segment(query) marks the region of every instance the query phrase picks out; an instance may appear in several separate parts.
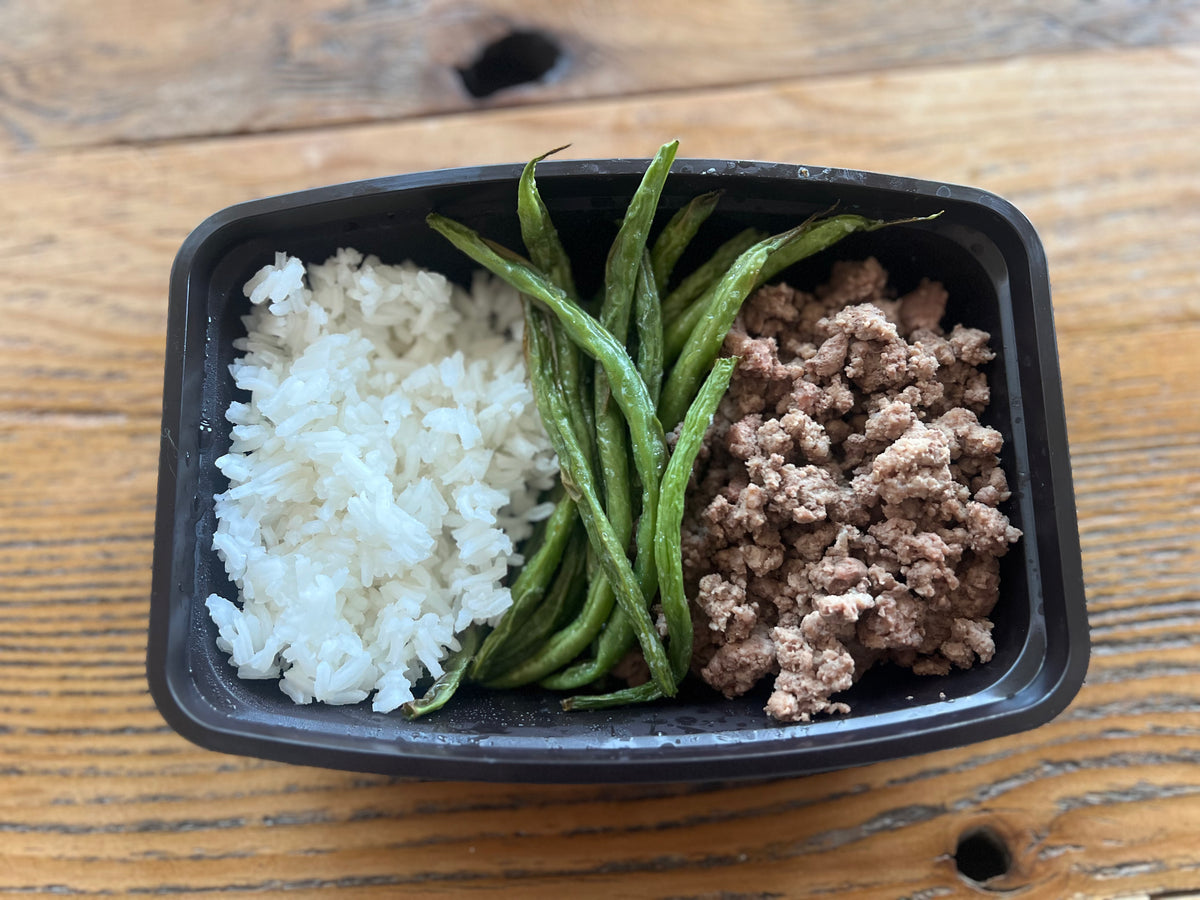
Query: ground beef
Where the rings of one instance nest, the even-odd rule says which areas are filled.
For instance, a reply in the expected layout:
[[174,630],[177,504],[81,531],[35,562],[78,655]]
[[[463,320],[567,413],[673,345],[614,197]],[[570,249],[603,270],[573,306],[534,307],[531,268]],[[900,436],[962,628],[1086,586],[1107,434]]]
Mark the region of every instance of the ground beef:
[[999,594],[999,559],[1021,535],[997,507],[1011,495],[999,459],[1001,435],[978,421],[990,398],[983,366],[993,358],[988,333],[956,325],[948,335],[940,327],[948,296],[941,285],[927,280],[898,300],[889,293],[886,273],[876,260],[835,264],[830,280],[811,295],[782,284],[763,287],[749,298],[725,342],[724,351],[741,359],[699,458],[684,525],[684,566],[692,596],[696,644],[694,666],[706,682],[730,697],[743,694],[769,674],[776,680],[765,711],[780,721],[805,721],[820,712],[848,712],[847,704],[832,700],[877,661],[888,661],[924,674],[943,674],[993,657],[990,614]]

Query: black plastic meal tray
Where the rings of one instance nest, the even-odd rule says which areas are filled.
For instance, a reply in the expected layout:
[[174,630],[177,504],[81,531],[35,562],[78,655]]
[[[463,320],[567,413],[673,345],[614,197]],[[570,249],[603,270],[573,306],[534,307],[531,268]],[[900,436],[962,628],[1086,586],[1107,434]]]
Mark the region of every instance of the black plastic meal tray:
[[[215,643],[216,631],[203,604],[209,593],[237,596],[211,546],[215,523],[213,496],[227,486],[213,462],[229,448],[225,410],[236,392],[228,369],[248,306],[241,286],[279,250],[317,263],[346,245],[395,263],[408,259],[466,283],[474,265],[424,224],[427,212],[441,211],[516,249],[521,246],[515,210],[518,164],[419,173],[328,187],[236,205],[207,218],[181,245],[171,276],[148,664],[150,689],[163,716],[182,736],[214,750],[309,765],[437,779],[557,782],[613,782],[729,779],[809,773],[927,752],[1022,731],[1048,721],[1074,697],[1086,671],[1088,642],[1080,552],[1045,256],[1032,226],[1008,201],[975,189],[848,170],[715,160],[677,160],[661,200],[660,223],[696,194],[716,189],[724,193],[680,271],[747,226],[778,232],[830,207],[875,218],[940,217],[855,236],[782,274],[793,285],[811,287],[825,278],[834,260],[876,256],[901,292],[913,288],[924,275],[943,282],[950,295],[946,324],[962,323],[990,331],[997,358],[988,368],[993,402],[983,420],[1005,436],[1002,460],[1014,494],[1003,509],[1025,535],[1002,560],[1001,598],[994,611],[996,655],[989,663],[942,677],[923,677],[893,666],[878,666],[842,696],[853,712],[804,724],[778,724],[762,712],[770,685],[733,701],[691,683],[675,700],[610,711],[564,713],[556,696],[539,688],[495,693],[467,686],[439,713],[413,722],[358,706],[294,705],[272,681],[241,681]],[[544,162],[538,169],[539,186],[587,291],[596,287],[608,244],[648,160]]]

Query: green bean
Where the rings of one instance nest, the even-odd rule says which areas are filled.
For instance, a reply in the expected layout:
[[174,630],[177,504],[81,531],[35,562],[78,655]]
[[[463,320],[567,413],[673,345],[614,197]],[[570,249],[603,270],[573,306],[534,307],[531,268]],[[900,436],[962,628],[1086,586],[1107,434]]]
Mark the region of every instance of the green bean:
[[757,282],[758,275],[771,252],[799,238],[805,226],[801,226],[763,240],[741,255],[713,290],[703,316],[696,325],[666,381],[659,404],[661,421],[672,429],[682,418],[721,349],[725,337],[744,301]]
[[[608,672],[634,645],[636,638],[633,627],[621,607],[617,607],[612,613],[604,630],[600,635],[593,656],[542,680],[542,686],[556,690],[574,690],[589,684]],[[657,565],[653,563],[653,544],[657,523],[653,523],[645,516],[640,516],[638,522],[636,545],[638,549],[634,561],[634,573],[645,598],[653,597],[658,589]]]
[[648,167],[631,201],[606,261],[605,296],[600,319],[606,326],[623,313],[627,319],[632,302],[637,274],[664,183],[677,151],[679,141],[672,141],[662,146]]
[[531,261],[568,295],[573,298],[577,297],[573,279],[571,263],[536,185],[536,165],[547,157],[567,148],[563,146],[547,152],[533,159],[525,166],[518,184],[518,203],[517,207],[522,236]]
[[[542,680],[542,686],[556,690],[574,690],[591,683],[608,672],[634,645],[636,638],[633,627],[622,609],[614,609],[604,630],[600,635],[593,656]],[[653,597],[658,589],[658,566],[648,564],[654,559],[653,546],[657,523],[651,524],[644,516],[639,518],[637,544],[640,549],[634,561],[634,572],[644,597]]]
[[537,628],[527,628],[536,644],[567,621],[579,605],[585,584],[584,576],[589,543],[584,529],[580,528],[566,550],[555,583],[538,612],[538,619],[545,623]]
[[[620,344],[626,342],[639,268],[662,189],[678,148],[678,140],[662,146],[647,168],[631,200],[606,260],[604,297],[599,316],[600,323]],[[594,398],[596,445],[605,491],[605,511],[622,541],[627,544],[633,533],[632,495],[628,467],[629,448],[625,423],[612,401],[604,370],[598,366],[594,378]],[[652,522],[656,506],[657,484],[656,478],[652,484],[643,482],[642,515],[650,515]]]
[[[845,214],[823,219],[811,218],[800,226],[804,233],[803,237],[770,253],[758,274],[754,287],[762,285],[793,264],[826,249],[850,234],[861,231],[868,232],[889,225],[922,219],[911,219],[892,222],[868,219],[858,215]],[[672,306],[670,297],[664,304],[664,319],[667,323],[665,358],[668,366],[677,360],[696,325],[705,316],[715,288],[710,288],[700,300],[685,308]]]
[[577,711],[594,710],[633,705],[654,701],[664,697],[657,685],[652,680],[639,685],[603,694],[585,694],[568,697],[559,702],[563,711]]
[[[718,405],[725,394],[737,362],[737,358],[722,358],[716,362],[687,413],[676,445],[662,482],[659,519],[654,548],[660,582],[660,602],[668,625],[669,639],[667,650],[676,684],[682,681],[690,665],[693,642],[692,623],[683,581],[681,544],[681,529],[687,488],[694,462]],[[604,695],[570,697],[563,701],[563,709],[594,709],[652,700],[663,696],[656,683],[649,682],[645,685]]]
[[593,402],[591,389],[586,377],[584,362],[578,349],[558,322],[552,322],[550,326],[553,337],[557,376],[563,388],[568,420],[574,430],[589,465],[593,465],[596,452],[594,414],[591,408]]
[[654,279],[649,256],[644,254],[638,274],[634,306],[638,341],[637,358],[637,367],[645,383],[652,402],[657,404],[661,390],[663,371],[663,328],[659,292]]
[[512,604],[495,628],[482,643],[471,669],[471,677],[478,681],[484,672],[493,667],[492,657],[503,652],[503,648],[526,622],[541,602],[559,565],[572,534],[577,517],[576,503],[568,495],[558,501],[553,512],[547,521],[542,544],[525,563],[511,586]]
[[720,191],[713,191],[694,198],[681,208],[668,222],[656,240],[651,251],[652,268],[655,286],[659,293],[665,290],[677,262],[703,223],[711,214],[717,205],[720,195]]
[[[802,259],[806,258],[826,249],[851,234],[857,232],[869,232],[899,222],[869,219],[858,215],[843,214],[805,223],[805,232],[801,239],[773,250],[760,272],[758,284],[764,284],[780,272]],[[913,219],[903,221],[919,221]]]
[[605,511],[623,547],[627,547],[633,532],[633,498],[630,485],[629,462],[629,439],[624,420],[612,397],[608,382],[601,372],[597,371],[594,380],[594,435],[600,479],[603,486]]
[[[586,645],[594,640],[607,619],[612,615],[615,597],[603,571],[593,572],[595,555],[589,546],[587,570],[588,588],[585,603],[577,618],[557,632],[536,651],[523,660],[516,661],[508,671],[489,675],[484,685],[493,688],[508,688],[520,686],[536,680],[560,668],[581,652]],[[544,314],[526,304],[526,351],[530,374],[535,390],[535,396],[543,406],[542,415],[555,415],[548,408],[556,402],[558,386],[548,379],[546,368],[548,361],[545,336],[542,330],[552,327],[553,322],[547,323]],[[558,439],[559,420],[549,420],[546,428],[554,441]],[[563,484],[567,483],[568,469],[564,464],[562,471]]]
[[[667,647],[677,685],[684,677],[691,654],[692,640],[690,615],[684,590],[681,560],[680,535],[686,489],[694,461],[716,408],[726,391],[736,363],[735,358],[724,358],[717,361],[688,412],[660,487],[659,519],[654,534],[654,551],[661,606],[667,619],[670,639]],[[622,636],[611,624],[602,635],[600,647],[594,659],[574,666],[543,681],[543,686],[558,690],[569,690],[583,687],[611,669],[632,644],[632,632],[627,630]],[[658,692],[648,699],[662,697]]]
[[[747,228],[719,246],[710,258],[691,273],[672,291],[662,301],[662,318],[668,327],[679,317],[691,308],[693,303],[710,289],[741,254],[751,246],[766,237],[768,233],[752,228]],[[682,332],[678,339],[680,349],[695,323],[694,319]]]
[[[678,142],[664,144],[646,171],[629,207],[607,258],[605,291],[599,322],[619,341],[626,341],[631,308],[636,305],[639,340],[638,370],[648,390],[651,402],[656,403],[661,380],[661,321],[658,315],[659,304],[646,249],[647,236]],[[628,464],[627,432],[623,418],[612,403],[604,373],[598,368],[595,377],[595,410],[596,442],[605,490],[605,510],[618,536],[627,543],[633,532],[633,515]],[[542,681],[545,686],[572,689],[590,681],[610,668],[632,644],[636,630],[623,606],[615,609],[599,642],[595,658]],[[638,522],[634,569],[645,599],[652,597],[658,585],[652,546],[658,499],[658,486],[643,479],[641,511]]]
[[746,296],[769,278],[801,259],[825,249],[855,231],[873,230],[889,223],[852,215],[843,215],[819,220],[815,216],[795,228],[761,241],[742,254],[712,290],[698,303],[699,317],[675,363],[660,402],[660,419],[672,428],[690,401],[692,392],[715,357]]
[[[662,145],[648,166],[631,200],[606,260],[604,298],[600,312],[600,322],[618,341],[627,342],[630,318],[639,290],[639,273],[646,259],[648,237],[668,173],[678,149],[678,140]],[[632,534],[632,493],[628,471],[627,424],[609,402],[607,378],[599,366],[594,378],[596,436],[605,488],[606,509],[621,537],[628,541]],[[657,509],[659,468],[650,479],[639,466],[642,491],[635,560],[639,582],[647,602],[653,596],[656,580],[652,550],[652,538]],[[661,381],[661,362],[657,374],[645,368],[655,360],[640,358],[638,368],[652,405],[657,403],[657,386]],[[623,607],[610,622],[611,632],[600,644],[611,643],[614,634],[628,634],[631,622],[622,621],[626,614]]]
[[404,703],[401,708],[401,713],[405,719],[412,720],[440,709],[453,695],[459,687],[479,645],[483,629],[478,625],[472,625],[460,634],[460,649],[452,654],[447,660],[441,676],[436,679],[422,697]]
[[563,554],[562,562],[554,578],[553,584],[536,610],[482,666],[478,657],[471,671],[473,680],[485,682],[510,670],[537,652],[557,629],[561,628],[567,615],[572,615],[586,587],[586,582],[583,577],[588,549],[587,535],[578,526],[573,530],[572,539]]
[[635,643],[636,639],[628,619],[617,606],[611,614],[603,632],[600,633],[593,656],[543,678],[540,683],[544,688],[560,691],[577,690],[595,681],[613,668]]
[[[523,240],[532,262],[570,297],[577,300],[570,260],[536,185],[536,165],[548,156],[565,148],[559,147],[530,161],[524,168],[518,183],[518,215]],[[556,321],[553,326],[557,373],[566,394],[568,414],[581,444],[590,459],[593,453],[593,427],[590,409],[585,412],[585,397],[579,352]]]
[[[552,311],[573,340],[590,356],[603,364],[613,395],[629,426],[636,469],[649,502],[643,509],[646,525],[651,528],[656,517],[658,488],[665,462],[666,450],[662,427],[656,416],[645,385],[623,347],[587,313],[516,254],[481,237],[469,228],[437,214],[431,214],[427,220],[431,226],[469,256],[524,294],[534,297]],[[631,594],[622,592],[618,583],[614,591],[634,625],[638,640],[658,681],[669,683],[669,673],[655,660],[666,657],[644,604],[639,610],[626,608]],[[551,669],[534,676],[538,678],[550,673]]]
[[528,300],[526,306],[525,349],[535,400],[560,464],[560,478],[569,495],[575,498],[591,544],[597,551],[602,569],[626,615],[630,619],[654,677],[666,693],[673,694],[674,687],[665,651],[650,619],[648,606],[626,555],[626,550],[605,514],[596,492],[592,473],[586,463],[572,429],[567,423],[561,390],[548,366],[548,345],[545,320]]
[[506,689],[518,687],[537,681],[561,668],[577,656],[598,634],[614,608],[615,597],[612,588],[604,574],[600,573],[589,582],[585,603],[579,615],[568,625],[557,632],[534,654],[503,674],[484,682],[484,686],[493,689]]
[[687,412],[661,485],[659,520],[654,543],[654,550],[659,576],[660,601],[669,629],[668,651],[677,682],[686,674],[692,651],[692,627],[684,586],[682,566],[681,533],[687,487],[692,473],[693,465],[717,408],[726,393],[738,358],[725,357],[716,361]]
[[[662,331],[658,293],[654,283],[648,255],[644,253],[635,292],[635,309],[638,339],[638,366],[653,402],[657,403],[662,383],[662,358],[661,353]],[[589,683],[612,668],[634,643],[634,630],[619,609],[603,634],[591,667],[585,666],[564,677],[561,689],[573,689]],[[638,518],[634,570],[645,597],[652,598],[658,589],[657,563],[653,548],[657,525],[657,507],[661,500],[661,485],[655,501],[655,516],[648,515],[644,496],[642,515]]]

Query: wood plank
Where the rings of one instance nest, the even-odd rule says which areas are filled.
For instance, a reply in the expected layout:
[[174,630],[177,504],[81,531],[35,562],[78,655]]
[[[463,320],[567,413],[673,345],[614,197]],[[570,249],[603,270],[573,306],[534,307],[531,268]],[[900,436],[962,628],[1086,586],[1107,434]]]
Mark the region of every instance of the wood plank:
[[[1193,578],[1200,569],[1200,423],[1194,398],[1200,307],[1194,248],[1200,245],[1200,47],[1112,51],[876,75],[856,75],[634,101],[611,100],[319,132],[7,156],[0,169],[0,522],[0,890],[87,893],[252,891],[431,897],[463,891],[511,896],[977,897],[956,873],[952,856],[960,834],[986,824],[1004,837],[1015,858],[1014,871],[993,886],[1045,897],[1111,897],[1200,887],[1200,601]],[[167,270],[178,242],[209,212],[234,201],[312,185],[449,164],[522,159],[563,138],[581,155],[644,155],[676,133],[689,155],[737,155],[859,167],[975,184],[1014,199],[1040,228],[1050,257],[1096,651],[1086,687],[1061,718],[1028,734],[855,770],[767,782],[592,788],[422,783],[285,766],[200,751],[166,729],[144,689],[142,632],[148,597]]]
[[[0,5],[0,34],[7,36],[0,60],[0,145],[27,149],[305,128],[513,105],[654,93],[1096,48],[1180,44],[1200,39],[1200,3],[1133,4],[1120,0],[961,4],[950,10],[936,0],[854,0],[847,2],[769,0],[716,4],[669,0],[575,4],[538,0],[479,0],[471,4],[426,0],[382,4],[353,0],[301,0],[291,3],[229,2],[217,14],[210,5],[183,0],[154,3],[16,0]],[[527,31],[543,34],[563,51],[560,62],[541,80],[478,99],[466,90],[457,70],[470,66],[484,47],[508,34]]]

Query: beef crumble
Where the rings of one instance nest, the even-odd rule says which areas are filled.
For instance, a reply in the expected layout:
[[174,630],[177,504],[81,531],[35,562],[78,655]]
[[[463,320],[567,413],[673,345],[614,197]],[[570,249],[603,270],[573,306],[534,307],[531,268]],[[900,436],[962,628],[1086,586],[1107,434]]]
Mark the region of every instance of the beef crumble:
[[849,712],[849,706],[833,699],[875,662],[888,661],[925,674],[943,674],[993,657],[991,612],[999,593],[999,558],[1021,534],[996,507],[1011,495],[998,458],[1003,438],[978,420],[990,397],[982,366],[993,357],[987,332],[957,325],[946,335],[940,326],[948,297],[941,285],[927,280],[898,300],[889,293],[886,273],[876,260],[836,264],[829,282],[811,295],[783,284],[762,287],[749,298],[725,342],[724,353],[741,358],[698,460],[685,520],[683,553],[696,635],[693,666],[707,683],[730,697],[745,693],[766,675],[776,676],[766,711],[780,721],[805,721],[820,712]]

